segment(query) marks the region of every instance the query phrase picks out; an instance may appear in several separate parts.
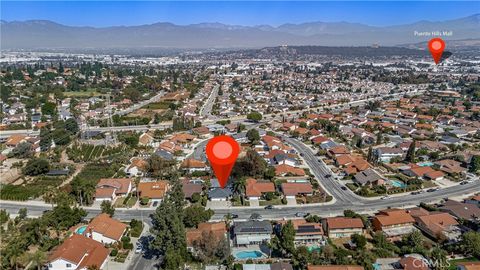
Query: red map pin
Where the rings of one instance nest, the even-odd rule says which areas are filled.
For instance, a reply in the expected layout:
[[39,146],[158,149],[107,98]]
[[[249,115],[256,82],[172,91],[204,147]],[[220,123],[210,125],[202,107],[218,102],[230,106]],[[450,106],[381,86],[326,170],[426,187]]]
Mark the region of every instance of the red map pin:
[[430,40],[428,44],[428,47],[436,64],[438,64],[440,61],[444,50],[446,46],[445,47],[445,42],[440,38],[434,38]]
[[226,186],[229,177],[240,151],[240,148],[238,144],[231,136],[222,135],[210,139],[206,146],[206,153],[207,157],[210,162],[212,168],[222,188]]

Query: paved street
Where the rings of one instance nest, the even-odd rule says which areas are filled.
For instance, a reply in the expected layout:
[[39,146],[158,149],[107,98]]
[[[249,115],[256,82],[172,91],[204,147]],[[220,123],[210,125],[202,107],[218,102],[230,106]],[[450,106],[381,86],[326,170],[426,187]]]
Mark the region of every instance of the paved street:
[[208,98],[205,102],[203,106],[201,108],[199,113],[201,117],[210,118],[212,118],[211,112],[220,88],[220,86],[219,85],[215,85],[212,90]]

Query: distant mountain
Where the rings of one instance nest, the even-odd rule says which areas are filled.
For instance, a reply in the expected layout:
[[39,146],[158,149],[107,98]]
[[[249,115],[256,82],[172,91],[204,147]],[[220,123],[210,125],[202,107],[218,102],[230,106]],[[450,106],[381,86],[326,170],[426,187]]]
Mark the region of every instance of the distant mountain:
[[165,22],[136,26],[120,26],[96,28],[92,27],[78,27],[68,26],[45,20],[15,21],[9,22],[1,21],[1,48],[5,49],[20,48],[149,48],[194,48],[198,49],[211,48],[255,48],[284,45],[357,46],[367,46],[374,44],[385,46],[404,44],[413,44],[426,41],[431,37],[419,37],[414,35],[414,31],[420,32],[443,31],[452,31],[453,35],[444,39],[453,40],[480,39],[480,13],[471,16],[453,20],[437,22],[421,21],[410,24],[382,27],[378,27],[355,23],[343,22],[313,22],[298,24],[286,24],[276,27],[267,25],[251,26],[229,25],[218,23],[202,23],[183,26]]

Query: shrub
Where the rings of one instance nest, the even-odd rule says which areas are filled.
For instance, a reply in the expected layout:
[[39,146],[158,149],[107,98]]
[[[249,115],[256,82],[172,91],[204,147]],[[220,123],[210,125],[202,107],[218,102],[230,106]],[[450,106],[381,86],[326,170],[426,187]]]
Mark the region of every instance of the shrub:
[[110,251],[110,256],[114,257],[117,256],[118,252],[118,250],[116,249],[112,249],[111,253]]

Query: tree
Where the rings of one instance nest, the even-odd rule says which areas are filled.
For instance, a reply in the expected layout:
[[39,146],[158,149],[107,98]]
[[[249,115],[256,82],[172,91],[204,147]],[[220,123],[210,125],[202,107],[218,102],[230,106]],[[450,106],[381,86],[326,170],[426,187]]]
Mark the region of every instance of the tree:
[[262,120],[262,114],[258,112],[254,111],[250,112],[252,113],[247,114],[247,119],[255,122],[260,122],[258,121]]
[[27,175],[34,176],[46,173],[50,170],[50,165],[48,161],[46,159],[42,158],[33,158],[28,161],[26,165],[23,169],[23,173]]
[[474,155],[476,156],[472,156],[471,161],[469,165],[469,171],[473,173],[480,171],[480,156],[478,155]]
[[434,247],[431,251],[431,256],[430,256],[433,263],[433,268],[437,270],[444,270],[448,268],[447,253],[447,252],[439,247]]
[[101,212],[104,213],[108,214],[111,218],[114,215],[115,209],[110,201],[104,200],[101,204]]
[[71,118],[70,118],[65,121],[65,129],[71,133],[73,135],[77,134],[79,130],[78,124],[77,123],[75,119]]
[[[150,231],[152,233],[153,239],[150,243],[150,248],[157,253],[164,256],[163,269],[177,269],[184,261],[187,255],[185,231],[185,227],[183,221],[183,192],[181,192],[181,186],[178,180],[174,180],[172,189],[163,201],[159,205],[155,211],[151,216],[152,224]],[[179,201],[180,195],[182,202]]]
[[463,251],[467,254],[477,257],[477,258],[480,257],[480,234],[479,232],[469,231],[469,232],[462,234],[461,246]]
[[47,257],[45,253],[41,250],[37,250],[36,252],[31,255],[31,259],[33,263],[37,268],[37,270],[43,269],[42,268],[43,266],[46,261]]
[[258,130],[254,129],[251,129],[247,131],[246,136],[252,144],[255,144],[259,142],[260,140],[260,136]]
[[41,151],[48,151],[50,148],[52,143],[52,139],[50,130],[47,128],[43,127],[40,131],[40,143],[39,141]]
[[56,104],[51,102],[45,102],[41,108],[42,114],[47,115],[53,116],[56,115]]
[[61,129],[55,129],[52,133],[52,137],[56,145],[65,145],[69,144],[71,140],[70,135],[70,134]]
[[295,238],[295,229],[291,220],[289,220],[282,228],[280,234],[280,244],[284,252],[290,256],[294,254],[295,250],[295,246],[294,242]]
[[410,162],[415,162],[415,156],[416,146],[416,142],[417,141],[413,140],[408,149],[406,154],[405,161]]
[[240,195],[245,194],[246,186],[246,181],[245,177],[240,177],[242,178],[236,179],[233,183],[233,190],[235,193]]
[[33,153],[32,148],[32,144],[28,142],[24,142],[20,143],[12,150],[12,154],[14,157],[21,158],[26,158],[30,157]]
[[246,156],[237,160],[232,171],[232,175],[237,178],[240,178],[246,176],[256,177],[260,177],[264,175],[267,165],[266,161],[257,153],[251,149],[247,151]]
[[191,228],[196,227],[201,223],[208,221],[213,215],[213,210],[210,209],[206,210],[202,206],[198,205],[192,205],[186,208],[185,207],[183,221],[185,227]]
[[229,252],[229,248],[227,240],[224,235],[217,235],[211,231],[208,232],[204,231],[199,239],[193,241],[193,246],[195,250],[195,255],[204,263],[211,263],[220,262],[228,258]]
[[351,237],[352,242],[356,245],[356,247],[360,249],[364,249],[367,243],[365,236],[358,234],[353,234]]

